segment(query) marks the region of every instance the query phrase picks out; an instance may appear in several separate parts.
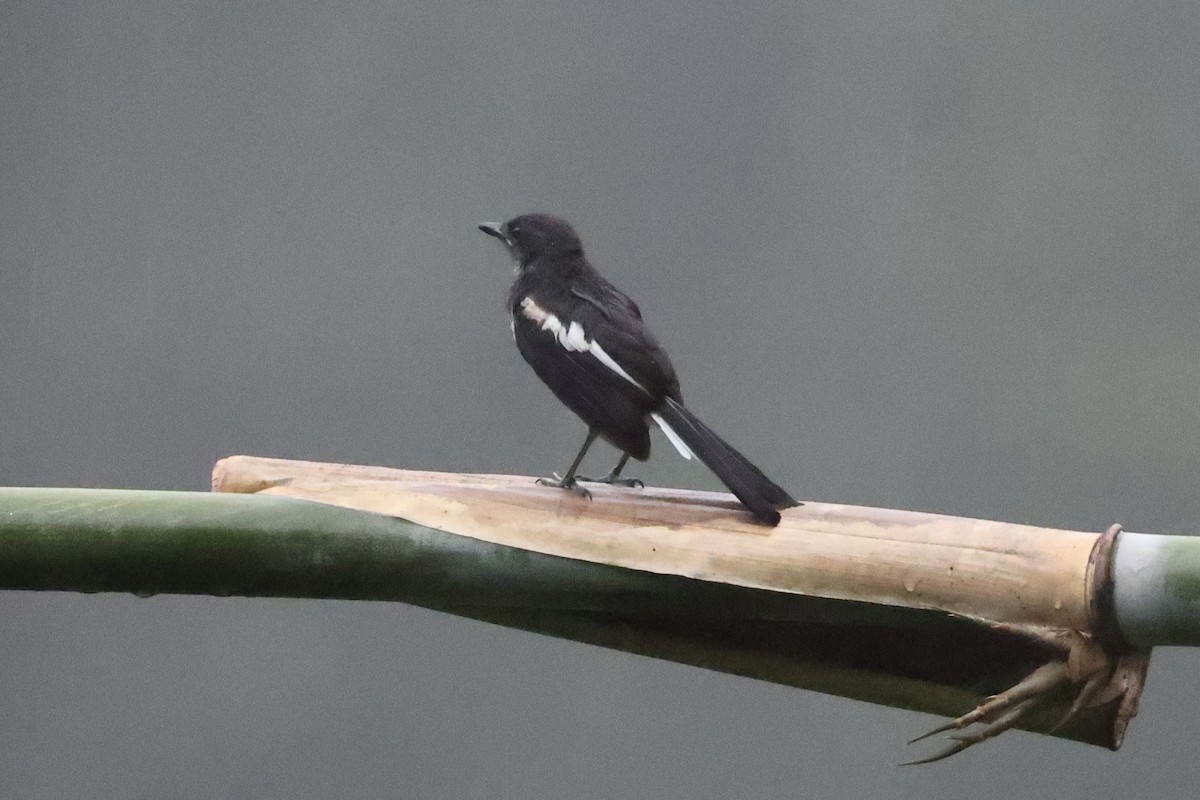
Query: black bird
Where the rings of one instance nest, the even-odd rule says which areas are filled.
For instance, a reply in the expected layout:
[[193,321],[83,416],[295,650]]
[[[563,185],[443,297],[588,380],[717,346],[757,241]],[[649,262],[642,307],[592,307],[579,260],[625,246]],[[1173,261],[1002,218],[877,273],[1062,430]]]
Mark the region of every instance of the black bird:
[[775,526],[781,518],[777,510],[799,504],[683,406],[679,382],[669,358],[645,325],[637,305],[590,266],[577,233],[566,221],[546,214],[526,214],[502,224],[484,223],[478,228],[502,241],[515,261],[517,277],[509,293],[508,304],[514,338],[522,356],[554,394],[588,426],[587,440],[563,476],[540,481],[589,496],[578,480],[592,480],[575,474],[584,456],[598,435],[623,452],[612,472],[595,482],[641,485],[639,481],[619,477],[630,456],[644,462],[650,454],[649,420],[656,422],[684,459],[696,454],[762,523]]

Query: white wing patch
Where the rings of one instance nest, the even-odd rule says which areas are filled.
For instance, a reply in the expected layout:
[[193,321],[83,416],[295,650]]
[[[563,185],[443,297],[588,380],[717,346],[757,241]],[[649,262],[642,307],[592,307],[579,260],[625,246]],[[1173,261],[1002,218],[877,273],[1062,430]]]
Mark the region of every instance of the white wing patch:
[[565,335],[560,334],[558,338],[560,342],[567,349],[572,351],[585,352],[591,350],[592,344],[588,342],[582,327],[578,322],[572,321],[569,326]]
[[657,423],[671,443],[683,458],[690,460],[694,456],[691,450],[674,429],[670,427],[660,415],[656,413],[651,413],[651,418]]
[[635,380],[614,360],[607,353],[597,341],[592,341],[590,345],[590,352],[607,367],[643,391],[647,391]]
[[[521,312],[528,319],[538,325],[541,330],[551,332],[563,347],[569,351],[590,353],[605,366],[641,390],[646,391],[634,378],[611,357],[597,341],[589,340],[582,326],[576,321],[570,322],[569,326],[564,326],[557,316],[538,305],[532,298],[527,296],[520,303]],[[668,438],[672,437],[675,431],[670,431]],[[680,439],[680,444],[676,444],[677,449],[683,444]],[[659,422],[667,431],[665,423]]]

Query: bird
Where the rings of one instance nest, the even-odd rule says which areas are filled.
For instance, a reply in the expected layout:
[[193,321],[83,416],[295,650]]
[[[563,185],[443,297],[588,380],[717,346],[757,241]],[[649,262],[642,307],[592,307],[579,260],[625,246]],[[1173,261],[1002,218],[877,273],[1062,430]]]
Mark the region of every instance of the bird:
[[[478,229],[502,242],[515,263],[515,280],[506,299],[512,331],[519,353],[553,394],[588,426],[585,442],[564,474],[538,481],[591,497],[581,481],[641,487],[641,481],[620,476],[630,457],[645,462],[650,454],[649,424],[656,424],[683,458],[698,457],[762,524],[774,526],[780,522],[779,510],[800,504],[684,406],[679,380],[668,356],[644,322],[637,303],[598,273],[586,257],[579,235],[568,222],[550,214],[530,212],[501,223],[481,222]],[[577,475],[581,461],[598,436],[622,452],[617,464],[604,478],[594,479]]]

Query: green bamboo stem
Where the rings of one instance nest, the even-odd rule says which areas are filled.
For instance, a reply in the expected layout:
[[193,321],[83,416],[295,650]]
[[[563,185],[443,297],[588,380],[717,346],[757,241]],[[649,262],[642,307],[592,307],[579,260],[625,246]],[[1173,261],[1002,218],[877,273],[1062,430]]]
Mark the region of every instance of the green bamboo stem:
[[1125,639],[1137,646],[1200,646],[1200,536],[1170,536],[1124,532],[1119,536],[1113,561],[1114,585],[1114,608],[1117,625]]
[[665,600],[650,586],[656,576],[504,547],[427,528],[402,519],[277,496],[89,489],[0,488],[0,589],[122,592],[145,596],[163,593],[401,601],[437,608],[490,606],[601,610],[620,600],[621,607],[663,611],[670,606],[722,608],[731,601],[724,586],[699,584],[681,601]]
[[141,596],[163,594],[399,601],[449,611],[469,608],[609,612],[796,621],[870,621],[938,629],[951,625],[945,616],[862,604],[837,602],[640,571],[539,553],[436,530],[399,518],[273,495],[86,489],[0,488],[0,589],[130,593]]

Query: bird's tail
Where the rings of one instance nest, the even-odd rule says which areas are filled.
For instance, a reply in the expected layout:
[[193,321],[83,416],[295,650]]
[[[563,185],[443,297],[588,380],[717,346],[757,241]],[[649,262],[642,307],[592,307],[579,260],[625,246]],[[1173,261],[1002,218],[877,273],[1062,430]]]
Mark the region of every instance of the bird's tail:
[[675,438],[680,439],[760,521],[769,525],[777,525],[781,519],[777,509],[800,505],[788,493],[769,479],[756,467],[680,403],[668,398],[654,417],[678,448]]

